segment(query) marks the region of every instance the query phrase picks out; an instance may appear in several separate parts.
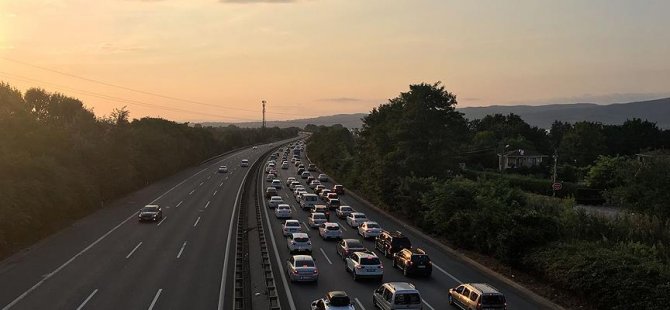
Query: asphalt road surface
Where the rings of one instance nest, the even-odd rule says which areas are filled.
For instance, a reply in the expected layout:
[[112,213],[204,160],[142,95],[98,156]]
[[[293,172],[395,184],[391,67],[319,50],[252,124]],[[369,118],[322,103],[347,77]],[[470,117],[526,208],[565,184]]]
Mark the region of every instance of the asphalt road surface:
[[[3,310],[10,309],[216,309],[225,292],[233,290],[229,281],[225,289],[221,289],[222,279],[229,271],[223,272],[223,264],[227,254],[234,260],[234,247],[227,247],[230,222],[238,192],[248,168],[239,167],[241,160],[246,157],[252,163],[271,146],[265,145],[236,152],[205,164],[181,172],[129,195],[78,221],[71,226],[31,247],[0,262],[0,306]],[[163,209],[163,221],[151,223],[138,223],[137,211],[146,204],[159,204]],[[229,173],[217,173],[219,165],[228,165]]]

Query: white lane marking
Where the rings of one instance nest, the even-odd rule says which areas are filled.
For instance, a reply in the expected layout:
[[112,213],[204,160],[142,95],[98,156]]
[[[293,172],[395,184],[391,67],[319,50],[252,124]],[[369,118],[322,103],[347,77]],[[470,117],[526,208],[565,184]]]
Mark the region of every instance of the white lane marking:
[[345,227],[344,225],[340,225],[340,228],[345,231],[348,231]]
[[[278,272],[281,276],[283,285],[286,290],[285,293],[291,310],[295,310],[296,308],[288,282],[286,278],[286,272]],[[278,249],[274,235],[270,230],[269,236],[273,245],[273,250],[275,255],[277,266],[283,266],[278,252]],[[268,229],[271,229],[271,224],[267,209],[266,203],[263,199],[263,207],[262,209],[265,216],[266,222]]]
[[221,182],[219,186],[219,187],[223,186],[224,182]]
[[327,255],[323,249],[324,248],[320,248],[320,250],[325,257],[327,259],[328,263],[332,265],[332,262]]
[[201,186],[205,183],[203,182],[202,182],[198,185]]
[[296,212],[297,212],[297,210],[295,206],[293,205],[291,205],[292,209]]
[[217,194],[218,190],[215,190],[215,191],[212,196],[215,196]]
[[188,194],[191,195],[194,193],[195,189],[193,190]]
[[[226,284],[226,276],[227,268],[229,260],[230,248],[232,234],[232,230],[235,218],[235,216],[241,193],[243,186],[246,181],[249,171],[247,171],[241,183],[237,193],[232,212],[230,219],[227,241],[226,242],[226,246],[222,271],[218,305],[217,310],[224,310],[224,299]],[[222,182],[220,186],[224,184]]]
[[432,265],[440,271],[446,275],[451,278],[459,284],[464,283],[458,279],[454,276],[452,275],[442,268],[438,266],[434,263]]
[[84,308],[84,307],[87,303],[98,291],[98,289],[95,289],[82,303],[81,305],[76,308],[76,310],[80,310]]
[[358,298],[354,298],[354,299],[358,305],[362,310],[365,310],[366,309],[363,305]]
[[422,302],[429,308],[432,310],[434,310],[436,309],[427,302],[426,301],[426,300],[422,298]]
[[205,206],[204,209],[205,209],[210,205],[211,201],[208,201]]
[[176,257],[177,258],[179,259],[181,256],[184,250],[186,245],[187,245],[187,241],[185,241],[182,246]]
[[199,216],[193,225],[193,227],[196,227],[198,224],[200,220],[200,218]]
[[176,206],[175,208],[178,208],[183,202],[184,201],[180,201]]
[[230,177],[226,176],[225,179],[226,180]]
[[133,249],[126,257],[126,259],[130,258],[135,251],[142,245],[142,242],[139,242]]
[[211,177],[211,175],[207,177],[208,181]]
[[158,299],[162,292],[162,289],[159,289],[156,294],[149,307],[148,310],[152,310],[154,307]]
[[164,216],[161,221],[156,225],[159,226],[164,222],[167,217],[168,216]]
[[[136,210],[127,218],[90,244],[85,248],[60,266],[52,272],[47,274],[38,282],[15,299],[9,304],[2,308],[2,310],[7,310],[15,305],[29,294],[40,286],[48,279],[54,275],[67,266],[78,257],[82,255],[104,239],[113,232],[132,218],[138,215]],[[173,190],[202,172],[207,170],[210,168],[205,168],[187,178],[174,186],[149,203],[149,204],[153,204]]]
[[303,221],[302,224],[306,227],[308,231],[312,229]]

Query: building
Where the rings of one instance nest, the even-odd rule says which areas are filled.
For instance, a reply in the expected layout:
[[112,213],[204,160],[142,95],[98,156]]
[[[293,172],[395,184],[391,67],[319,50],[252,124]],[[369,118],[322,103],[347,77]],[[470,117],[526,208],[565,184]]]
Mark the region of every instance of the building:
[[544,155],[537,153],[533,151],[527,151],[520,149],[510,151],[503,154],[498,154],[499,164],[499,170],[508,169],[513,169],[523,167],[530,167],[539,165],[549,157],[548,155]]

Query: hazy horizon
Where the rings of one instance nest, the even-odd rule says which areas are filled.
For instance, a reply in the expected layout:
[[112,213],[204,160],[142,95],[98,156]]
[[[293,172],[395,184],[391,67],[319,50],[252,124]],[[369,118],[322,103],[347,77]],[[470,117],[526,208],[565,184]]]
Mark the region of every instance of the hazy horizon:
[[79,98],[99,116],[110,114],[112,109],[127,106],[133,118],[156,116],[178,121],[248,122],[260,120],[261,100],[268,100],[267,120],[288,120],[340,114],[364,113],[407,90],[409,84],[440,81],[458,97],[459,107],[526,104],[535,105],[584,102],[606,104],[670,97],[670,62],[666,61],[670,51],[670,21],[664,16],[670,9],[670,1],[533,1],[499,2],[431,0],[417,1],[365,1],[179,0],[133,0],[98,2],[79,0],[0,1],[0,80],[24,91],[33,86]]

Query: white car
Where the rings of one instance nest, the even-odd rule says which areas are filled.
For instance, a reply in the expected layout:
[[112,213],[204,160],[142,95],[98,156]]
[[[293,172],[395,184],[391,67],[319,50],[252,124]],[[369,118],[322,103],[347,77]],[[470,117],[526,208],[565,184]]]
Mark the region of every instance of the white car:
[[241,165],[239,166],[244,167],[248,167],[249,165],[249,160],[247,159],[242,159],[241,161]]
[[228,170],[227,166],[221,166],[218,168],[218,172],[221,173],[227,173],[228,171]]
[[374,238],[380,235],[382,231],[382,230],[379,224],[373,221],[365,221],[358,226],[358,233],[365,239],[370,238]]
[[312,253],[312,245],[308,234],[304,233],[293,233],[287,236],[287,246],[291,254],[298,252],[305,252]]
[[293,233],[298,233],[302,232],[302,226],[301,226],[299,221],[297,220],[286,220],[282,226],[283,236],[287,236]]
[[314,180],[309,183],[309,187],[312,189],[314,189],[316,186],[321,185],[321,182],[317,180]]
[[322,224],[319,227],[319,234],[324,240],[331,239],[342,239],[342,231],[338,223],[336,223],[327,222]]
[[325,174],[319,174],[317,178],[319,181],[323,182],[327,182],[328,180],[328,176]]
[[295,187],[300,185],[301,186],[302,186],[300,182],[296,181],[294,181],[290,183],[289,186],[290,189],[294,189]]
[[302,209],[311,209],[318,201],[318,196],[315,194],[302,194],[300,197],[300,204]]
[[368,220],[365,214],[364,213],[356,212],[351,212],[346,218],[346,223],[352,227],[357,227],[362,223]]
[[294,177],[288,177],[285,184],[288,186],[294,181],[296,181],[296,178]]
[[355,252],[345,258],[345,268],[347,271],[352,273],[354,281],[366,277],[370,278],[374,278],[381,282],[383,275],[383,267],[382,263],[374,253],[370,252]]
[[295,197],[299,191],[306,191],[305,187],[302,185],[297,185],[295,186],[294,186],[292,190]]
[[277,189],[281,189],[282,187],[282,185],[281,180],[277,179],[273,179],[271,182],[271,186],[275,187]]
[[286,267],[289,278],[291,282],[300,281],[318,281],[319,272],[316,266],[314,259],[309,255],[294,255],[287,260]]
[[309,194],[308,193],[306,190],[302,189],[296,191],[295,196],[296,201],[300,202],[301,201],[301,197],[305,194]]
[[308,225],[313,228],[317,228],[318,227],[322,224],[327,222],[327,218],[325,214],[323,213],[315,212],[317,213],[311,213],[308,220]]
[[302,179],[306,179],[311,175],[308,171],[304,171],[300,176]]
[[276,219],[277,218],[291,218],[292,214],[292,212],[291,208],[289,204],[279,204],[275,210]]
[[288,169],[289,167],[289,165],[287,161],[283,161],[281,165],[281,169]]
[[353,208],[349,206],[341,206],[336,209],[336,213],[337,217],[341,219],[345,219],[347,216],[353,212],[355,212]]
[[272,174],[267,174],[265,179],[267,183],[268,182],[272,182],[275,178],[276,177]]
[[279,204],[283,204],[284,202],[281,196],[272,196],[268,202],[268,207],[271,208],[276,208]]

